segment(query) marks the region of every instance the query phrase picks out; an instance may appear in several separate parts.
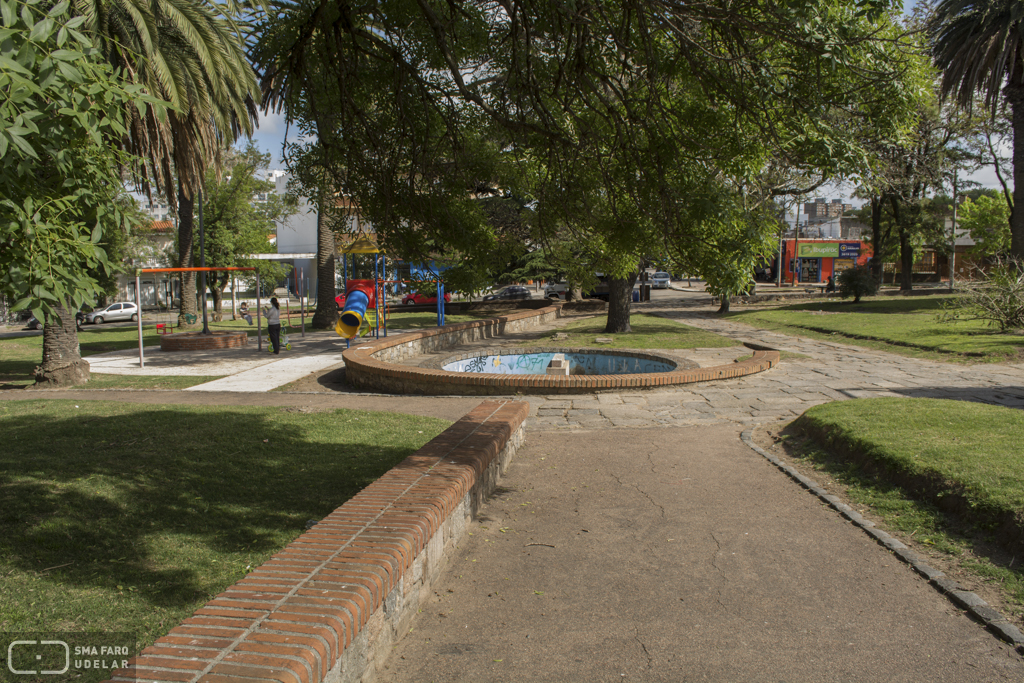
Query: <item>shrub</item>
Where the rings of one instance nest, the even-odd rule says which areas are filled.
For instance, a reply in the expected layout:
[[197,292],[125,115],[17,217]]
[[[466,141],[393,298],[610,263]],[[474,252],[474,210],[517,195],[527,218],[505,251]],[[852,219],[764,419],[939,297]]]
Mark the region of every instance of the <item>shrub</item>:
[[1015,259],[1001,259],[987,273],[981,273],[980,279],[963,284],[960,294],[944,305],[944,310],[938,317],[941,322],[955,322],[971,320],[981,320],[998,325],[1001,331],[1024,328],[1024,263]]
[[858,266],[843,271],[838,275],[837,282],[840,295],[844,298],[854,296],[854,303],[858,303],[863,296],[870,296],[877,293],[879,285],[867,266]]

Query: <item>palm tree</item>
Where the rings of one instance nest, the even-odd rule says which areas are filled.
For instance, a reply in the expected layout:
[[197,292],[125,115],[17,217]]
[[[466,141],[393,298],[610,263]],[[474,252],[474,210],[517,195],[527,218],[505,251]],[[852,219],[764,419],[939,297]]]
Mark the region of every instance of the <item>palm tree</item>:
[[[245,26],[234,20],[235,3],[216,3],[211,0],[74,0],[76,12],[86,18],[85,29],[92,35],[112,65],[122,70],[124,77],[144,86],[149,93],[173,104],[164,118],[151,108],[142,115],[136,110],[129,111],[130,134],[122,141],[125,148],[145,161],[133,169],[135,177],[148,192],[150,182],[174,204],[177,193],[179,268],[193,265],[193,209],[196,192],[200,191],[207,166],[219,163],[219,152],[243,134],[251,135],[257,115],[258,84],[244,52]],[[187,315],[196,313],[195,273],[185,273],[183,279],[179,324],[184,323]]]
[[1018,0],[942,0],[936,7],[929,23],[929,31],[935,63],[943,72],[941,92],[943,98],[952,95],[963,108],[970,110],[978,93],[984,94],[984,104],[994,115],[1001,104],[1005,103],[1011,110],[1013,135],[1014,189],[1010,220],[1012,256],[1024,260],[1024,211],[1016,211],[1016,207],[1024,206],[1024,25],[1024,4]]
[[[169,204],[174,205],[176,190],[179,225],[179,266],[192,266],[193,236],[192,223],[194,196],[201,189],[206,167],[218,161],[219,151],[242,134],[251,135],[257,115],[256,102],[259,92],[255,76],[245,56],[243,27],[231,18],[239,7],[232,1],[217,3],[213,0],[73,0],[73,13],[86,19],[81,28],[126,81],[143,86],[147,93],[174,105],[165,115],[152,106],[141,113],[132,105],[125,111],[129,134],[113,143],[144,160],[130,170],[147,192],[151,183],[167,196]],[[48,324],[44,328],[44,357],[73,362],[80,361],[76,328],[66,323]],[[184,276],[179,321],[196,312],[194,272]],[[75,385],[87,379],[87,373],[50,376],[44,372],[36,381]]]
[[[202,186],[206,166],[217,162],[219,150],[243,133],[251,134],[257,114],[258,83],[245,55],[242,27],[230,17],[239,8],[231,0],[221,5],[212,0],[73,0],[73,13],[86,19],[81,28],[126,81],[143,86],[147,93],[174,105],[164,116],[152,106],[141,113],[131,104],[126,111],[129,134],[114,143],[144,160],[130,170],[148,192],[150,181],[174,204],[174,173],[177,177],[180,266],[192,265],[192,198]],[[69,363],[82,367],[76,330],[70,315],[61,315],[60,324],[47,322],[44,328],[44,362],[37,380],[60,384],[78,384],[88,379],[87,371],[60,374],[48,372],[46,359],[59,359],[61,367]],[[180,321],[195,310],[195,276],[183,278]]]

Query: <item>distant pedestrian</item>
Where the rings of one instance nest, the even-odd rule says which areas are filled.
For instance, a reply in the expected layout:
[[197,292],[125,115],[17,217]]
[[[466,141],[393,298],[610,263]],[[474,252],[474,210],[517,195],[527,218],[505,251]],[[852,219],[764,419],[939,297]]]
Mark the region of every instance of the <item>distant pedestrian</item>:
[[827,282],[825,290],[826,293],[832,293],[836,291],[836,287],[835,283],[834,276],[830,274],[827,279]]
[[250,326],[253,324],[252,317],[249,313],[247,303],[243,302],[239,309],[239,313],[241,317],[247,321]]
[[270,299],[270,307],[264,310],[267,319],[268,333],[274,354],[280,354],[280,337],[281,329],[279,307],[279,303],[276,297]]

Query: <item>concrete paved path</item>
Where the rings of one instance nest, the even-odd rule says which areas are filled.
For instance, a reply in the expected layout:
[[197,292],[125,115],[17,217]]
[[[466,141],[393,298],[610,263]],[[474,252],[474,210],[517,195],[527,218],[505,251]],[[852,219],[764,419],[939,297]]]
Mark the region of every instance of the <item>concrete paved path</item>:
[[1024,679],[1023,659],[967,617],[903,563],[739,441],[739,426],[723,425],[532,433],[503,478],[501,491],[486,505],[414,626],[394,650],[383,678],[388,683],[526,681],[1018,681]]
[[343,364],[342,349],[333,353],[325,352],[314,355],[289,356],[289,351],[281,351],[282,356],[271,356],[276,360],[263,366],[189,388],[188,391],[217,392],[221,391],[242,392],[263,392],[285,385],[312,373],[331,367]]
[[529,397],[531,408],[529,430],[572,430],[622,427],[677,426],[726,423],[751,424],[794,418],[811,406],[835,400],[876,396],[899,396],[961,399],[1024,408],[1024,365],[977,364],[968,366],[912,358],[850,345],[789,336],[717,318],[707,309],[665,305],[639,309],[742,341],[758,343],[788,353],[780,365],[768,372],[736,379],[703,383],[659,391],[596,395]]
[[282,350],[280,356],[269,353],[269,340],[264,333],[262,349],[258,349],[256,337],[250,337],[247,347],[203,352],[162,352],[158,346],[144,348],[145,367],[140,367],[137,349],[111,352],[86,357],[92,371],[100,374],[206,376],[225,375],[219,379],[192,387],[190,391],[266,392],[327,368],[343,364],[342,353],[345,348],[345,342],[332,332],[308,331],[305,337],[293,330],[289,335],[292,350]]

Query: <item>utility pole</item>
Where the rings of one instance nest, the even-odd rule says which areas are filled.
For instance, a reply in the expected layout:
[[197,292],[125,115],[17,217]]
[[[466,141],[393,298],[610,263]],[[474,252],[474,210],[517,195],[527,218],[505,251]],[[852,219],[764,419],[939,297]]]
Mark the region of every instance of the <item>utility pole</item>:
[[950,291],[953,292],[954,288],[956,245],[957,216],[958,206],[957,196],[958,192],[958,184],[957,171],[954,167],[952,183],[953,194],[952,199],[952,218],[951,251],[949,262],[949,271]]
[[[201,300],[203,327],[202,334],[208,335],[211,334],[208,324],[207,305],[207,274],[205,270],[201,272],[201,285],[202,291]],[[199,217],[200,239],[200,267],[206,268],[205,261],[204,231],[203,220],[203,195],[201,190],[199,193]]]
[[782,223],[780,227],[780,237],[776,270],[777,287],[781,288],[782,284],[782,276],[784,257],[783,251],[785,234],[787,225],[786,220],[788,212],[787,208],[783,204],[782,219]]

